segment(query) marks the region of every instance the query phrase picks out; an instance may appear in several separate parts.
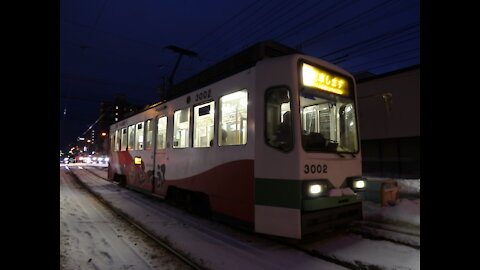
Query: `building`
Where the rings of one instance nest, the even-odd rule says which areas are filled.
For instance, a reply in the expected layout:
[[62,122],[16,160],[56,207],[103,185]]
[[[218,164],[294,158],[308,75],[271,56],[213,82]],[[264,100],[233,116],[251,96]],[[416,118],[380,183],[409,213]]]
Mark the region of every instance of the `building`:
[[142,110],[145,106],[139,106],[131,104],[127,102],[124,95],[117,95],[113,102],[102,102],[100,105],[100,117],[96,126],[90,132],[91,136],[92,136],[91,140],[92,146],[90,150],[100,154],[107,154],[108,150],[109,130],[110,125],[111,125]]
[[376,76],[357,78],[359,122],[361,140],[363,173],[367,176],[373,176],[399,178],[420,178],[420,65],[415,66]]

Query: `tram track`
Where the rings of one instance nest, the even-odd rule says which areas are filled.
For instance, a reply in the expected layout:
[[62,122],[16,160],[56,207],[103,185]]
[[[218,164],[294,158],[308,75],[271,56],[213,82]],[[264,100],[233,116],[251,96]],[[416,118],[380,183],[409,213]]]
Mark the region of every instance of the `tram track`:
[[420,235],[400,230],[394,229],[382,224],[365,222],[362,222],[352,226],[349,230],[352,233],[360,235],[368,239],[377,240],[382,240],[391,242],[396,244],[403,245],[416,249],[420,250]]
[[[335,254],[324,252],[318,249],[314,248],[309,244],[296,243],[291,241],[287,241],[274,237],[260,235],[246,231],[241,231],[256,240],[261,239],[290,248],[304,253],[309,256],[317,258],[348,269],[363,269],[367,270],[392,269],[384,266],[369,262],[366,260],[345,260]],[[166,213],[162,211],[162,215],[166,214],[177,220],[205,233],[209,235],[212,239],[219,240],[230,245],[235,246],[240,250],[247,248],[253,248],[242,240],[232,239],[232,235],[225,235],[221,232],[215,232],[212,236],[212,229],[206,228],[200,224],[194,224],[191,221],[181,217],[178,213]],[[347,230],[343,237],[360,237],[374,241],[387,241],[394,245],[401,245],[419,250],[419,245],[417,246],[404,242],[386,238],[379,235],[365,233],[366,228],[369,228],[366,223],[361,225],[362,230],[352,229]],[[152,213],[159,211],[158,207],[155,207],[157,198],[151,198],[143,194],[142,199],[127,192],[123,194],[129,199],[134,201],[147,207],[148,211],[153,211]],[[88,169],[86,170],[93,178],[107,180],[98,174]],[[147,231],[141,224],[134,225]],[[124,218],[131,220],[136,223],[131,217],[127,216]],[[399,267],[402,269],[415,269],[417,268]],[[256,252],[262,253],[262,250],[256,250]],[[115,209],[114,212],[122,212],[119,210]],[[397,230],[396,233],[403,233]],[[108,204],[111,208],[115,207]],[[198,270],[203,268],[194,268]],[[391,232],[396,231],[392,229]],[[417,235],[411,235],[412,237]]]
[[[107,201],[97,194],[91,190],[91,188],[86,184],[78,177],[76,173],[66,167],[70,175],[75,181],[83,187],[90,193],[100,202],[111,210],[117,215],[143,233],[156,243],[162,247],[167,250],[181,261],[193,269],[198,270],[204,270],[207,269],[198,264],[187,256],[171,247],[167,241],[158,237],[132,218],[112,205]],[[89,170],[84,170],[99,178],[106,180],[106,179],[94,173]]]

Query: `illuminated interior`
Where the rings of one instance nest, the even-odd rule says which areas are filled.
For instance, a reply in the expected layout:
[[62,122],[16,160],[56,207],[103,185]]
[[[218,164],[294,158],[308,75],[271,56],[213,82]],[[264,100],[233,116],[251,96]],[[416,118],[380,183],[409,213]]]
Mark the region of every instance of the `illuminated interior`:
[[120,150],[123,151],[127,150],[127,128],[122,128],[121,142],[120,146],[121,146]]
[[145,121],[145,137],[144,148],[145,150],[149,150],[152,149],[153,141],[153,122],[150,118],[149,120]]
[[167,122],[167,117],[165,116],[158,118],[157,127],[157,142],[156,140],[157,149],[165,149],[166,147],[166,142]]
[[127,150],[132,151],[130,150],[134,150],[135,142],[135,125],[130,125],[128,128],[128,146]]
[[323,152],[345,152],[354,153],[358,152],[358,141],[355,110],[353,100],[339,96],[326,94],[320,91],[307,88],[303,90],[300,98],[301,112],[302,142],[303,146],[306,151]]
[[144,127],[143,122],[140,122],[136,124],[135,143],[135,150],[143,150],[144,136]]
[[189,147],[189,136],[190,114],[190,108],[186,108],[182,110],[175,111],[174,116],[174,129],[173,148],[184,148]]
[[219,145],[239,145],[246,144],[247,140],[247,116],[248,94],[246,89],[244,89],[225,96],[221,97],[219,103],[220,112],[219,123]]
[[212,102],[194,107],[194,147],[209,147],[213,145],[214,133],[214,122],[215,102]]

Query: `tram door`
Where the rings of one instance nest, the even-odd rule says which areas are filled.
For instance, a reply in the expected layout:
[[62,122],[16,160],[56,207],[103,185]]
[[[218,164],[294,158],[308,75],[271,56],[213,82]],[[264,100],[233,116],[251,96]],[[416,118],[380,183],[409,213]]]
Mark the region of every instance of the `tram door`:
[[155,141],[156,141],[153,157],[154,159],[154,163],[152,183],[152,193],[159,195],[162,187],[165,181],[166,165],[166,156],[167,138],[166,134],[167,130],[167,115],[161,115],[156,118],[156,137]]

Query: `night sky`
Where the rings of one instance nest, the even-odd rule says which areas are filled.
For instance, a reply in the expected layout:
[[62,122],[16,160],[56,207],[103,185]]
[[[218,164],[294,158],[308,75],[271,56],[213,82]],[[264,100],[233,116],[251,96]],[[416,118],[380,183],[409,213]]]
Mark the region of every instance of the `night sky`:
[[169,77],[178,55],[165,47],[172,45],[196,52],[198,57],[183,57],[173,81],[178,82],[260,41],[273,40],[298,49],[304,53],[332,62],[354,74],[365,72],[380,74],[419,64],[420,58],[420,5],[419,0],[363,0],[359,1],[345,0],[297,0],[228,1],[212,0],[208,1],[188,0],[60,0],[60,105],[59,109],[60,127],[60,149],[65,151],[68,144],[73,143],[99,116],[99,106],[102,101],[112,102],[116,94],[124,94],[128,102],[139,105],[153,104],[159,100],[157,92],[162,76]]

